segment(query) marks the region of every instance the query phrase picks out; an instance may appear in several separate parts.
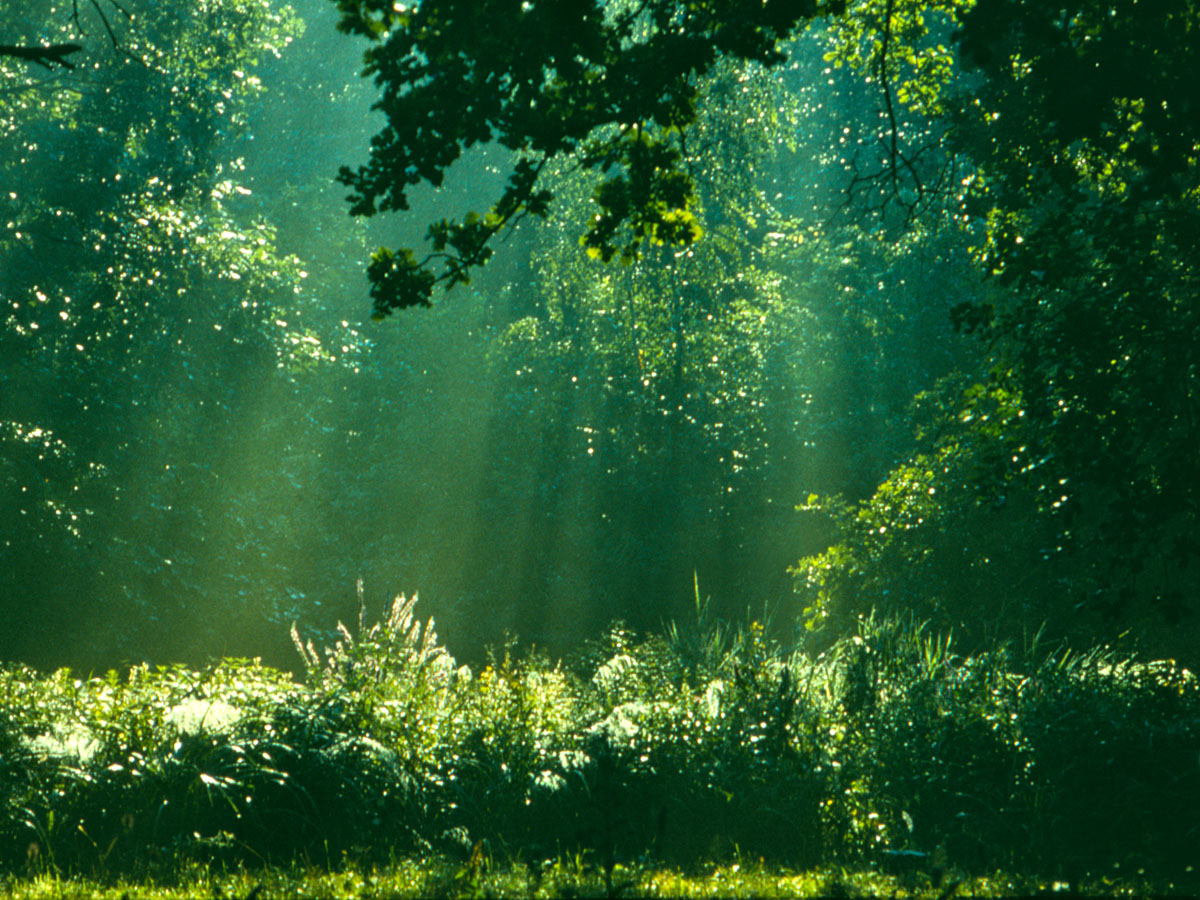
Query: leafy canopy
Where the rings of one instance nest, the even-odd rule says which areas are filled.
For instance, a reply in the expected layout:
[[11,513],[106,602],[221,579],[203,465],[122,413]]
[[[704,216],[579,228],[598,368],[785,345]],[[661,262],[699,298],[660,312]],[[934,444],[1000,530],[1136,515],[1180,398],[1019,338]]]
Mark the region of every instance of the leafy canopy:
[[[960,330],[984,337],[991,371],[946,409],[921,453],[896,469],[870,502],[844,514],[839,545],[798,567],[815,610],[929,602],[931,615],[979,621],[979,596],[1013,594],[1000,611],[1024,606],[1067,631],[1118,633],[1130,625],[1174,652],[1186,652],[1190,642],[1175,626],[1195,609],[1200,509],[1194,458],[1198,426],[1196,349],[1200,334],[1195,298],[1200,268],[1200,149],[1196,5],[1180,0],[1117,3],[1082,0],[1052,6],[1020,0],[951,3],[953,67],[934,65],[895,85],[898,102],[934,110],[945,122],[945,149],[963,161],[959,215],[977,263],[998,291],[974,298],[960,297],[952,316]],[[873,0],[853,7],[862,27],[844,29],[840,59],[882,73],[879,7],[884,7],[898,57],[907,57],[905,22],[937,5],[913,0]],[[906,504],[936,490],[939,500],[906,521]]]
[[1096,561],[1095,570],[1072,587],[1091,601],[1117,607],[1145,599],[1175,619],[1194,606],[1200,508],[1194,457],[1199,422],[1196,349],[1200,335],[1196,297],[1200,271],[1200,87],[1194,75],[1200,63],[1197,5],[1179,0],[1117,4],[1080,0],[1052,9],[1040,3],[982,1],[964,17],[960,52],[985,77],[981,88],[961,104],[954,138],[976,161],[981,172],[973,212],[987,223],[978,253],[990,273],[1012,289],[1012,300],[996,308],[965,305],[958,311],[963,326],[981,328],[997,350],[992,385],[1022,397],[1021,427],[1012,429],[1014,472],[1033,486],[1056,521],[1060,546],[1085,548]]
[[504,191],[487,212],[434,223],[427,232],[433,250],[422,260],[409,248],[377,250],[368,269],[376,317],[413,305],[428,306],[434,285],[462,283],[493,254],[488,242],[505,227],[528,215],[544,217],[554,196],[539,180],[549,160],[570,153],[579,167],[604,173],[591,198],[597,207],[580,242],[597,258],[633,260],[645,244],[689,244],[700,236],[693,175],[684,162],[687,130],[696,121],[697,80],[724,56],[773,66],[785,58],[778,46],[803,20],[845,5],[831,0],[771,0],[749,5],[729,0],[552,3],[515,0],[428,0],[410,8],[384,0],[338,0],[341,30],[370,39],[365,69],[382,91],[376,106],[388,122],[372,141],[369,161],[355,170],[344,166],[339,177],[351,190],[352,213],[368,216],[379,210],[408,210],[410,189],[423,181],[439,187],[446,171],[471,146],[496,141],[516,154]]

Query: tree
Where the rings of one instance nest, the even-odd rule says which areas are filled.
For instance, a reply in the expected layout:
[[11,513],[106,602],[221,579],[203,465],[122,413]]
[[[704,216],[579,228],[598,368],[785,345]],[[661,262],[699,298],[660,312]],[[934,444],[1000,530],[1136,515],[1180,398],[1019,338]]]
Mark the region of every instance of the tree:
[[[548,540],[513,547],[512,558],[536,557],[526,596],[544,608],[576,602],[603,587],[605,602],[591,607],[594,627],[617,614],[638,625],[655,626],[661,616],[686,612],[685,600],[693,569],[716,596],[734,600],[733,584],[755,591],[770,578],[757,562],[779,551],[763,522],[787,515],[787,501],[766,509],[774,452],[767,439],[774,391],[787,391],[793,382],[779,357],[782,334],[806,313],[772,292],[762,259],[769,212],[755,174],[779,152],[776,137],[789,129],[790,98],[780,84],[761,73],[726,64],[698,83],[701,113],[695,129],[696,208],[709,224],[708,240],[691,248],[653,247],[615,268],[580,251],[577,239],[590,215],[588,199],[600,177],[562,162],[548,166],[546,183],[561,202],[544,226],[533,228],[532,286],[513,302],[519,317],[502,329],[492,356],[504,399],[493,415],[496,453],[489,504],[499,520],[533,512]],[[762,214],[761,226],[741,231],[735,224]]]
[[[713,58],[706,77],[684,75],[691,106],[665,129],[651,119],[643,130],[602,129],[596,116],[584,120],[593,136],[537,157],[536,189],[562,205],[534,258],[540,285],[516,303],[523,313],[504,333],[494,357],[511,378],[494,430],[493,521],[511,522],[535,495],[540,528],[512,524],[495,529],[511,538],[491,570],[520,567],[523,540],[532,530],[575,548],[573,559],[593,558],[608,597],[661,594],[667,581],[684,587],[698,559],[712,566],[709,583],[737,594],[739,561],[771,559],[774,537],[795,547],[797,530],[773,515],[812,489],[866,496],[902,454],[908,398],[967,354],[949,338],[948,306],[967,265],[950,216],[913,231],[914,238],[898,242],[884,215],[867,227],[830,228],[824,223],[826,191],[838,192],[868,165],[885,165],[896,143],[887,139],[874,157],[853,149],[904,128],[904,150],[940,140],[930,107],[881,118],[870,98],[849,89],[806,46],[794,68]],[[395,57],[427,27],[406,18],[394,43],[380,41],[369,53],[390,125],[374,143],[372,163],[342,177],[356,189],[356,212],[402,207],[423,170],[435,185],[468,143],[493,136],[475,67],[424,67],[425,50],[403,71]],[[611,149],[662,143],[679,156],[652,161],[659,171],[686,175],[687,213],[707,231],[702,245],[691,231],[670,238],[635,223],[637,204],[656,205],[653,192],[631,172],[640,163]],[[443,280],[451,283],[492,252],[483,243],[476,261],[437,241],[458,227],[444,223],[430,230],[436,245],[424,268],[409,254],[399,277],[413,303],[426,303],[439,276],[427,269],[440,251],[450,255]],[[748,110],[737,93],[758,82],[799,90],[786,117],[778,106]],[[450,47],[465,60],[485,54],[491,65],[511,64],[487,34],[458,30]],[[555,102],[535,104],[539,133],[563,134],[578,98],[559,93]],[[525,593],[539,600],[561,588],[566,597],[589,590],[588,577],[565,584],[543,565]],[[805,143],[803,157],[760,158],[746,123],[769,123],[769,145]],[[654,16],[693,6],[661,4],[629,32],[645,43],[658,33]],[[844,183],[796,187],[795,171],[845,173]],[[934,347],[946,348],[928,368],[904,364]],[[530,150],[511,136],[500,140],[516,149],[518,169]],[[638,84],[643,93],[670,87],[655,76]],[[588,153],[608,145],[609,172]],[[409,304],[382,299],[376,290],[376,313]],[[929,33],[913,24],[901,33],[910,41]],[[536,64],[539,31],[524,38]],[[880,182],[876,196],[886,202],[897,188]],[[613,273],[597,266],[614,257],[626,265]],[[506,221],[475,219],[479,234]],[[606,525],[582,525],[580,509]],[[437,165],[417,167],[418,149]],[[603,90],[631,89],[613,77]],[[854,97],[844,106],[832,96],[839,90]],[[555,554],[539,543],[539,561]],[[488,134],[466,138],[468,126]],[[605,65],[626,66],[619,54]]]
[[[0,375],[6,387],[0,399],[0,559],[4,577],[5,654],[39,658],[62,648],[46,642],[47,630],[109,657],[152,635],[212,636],[206,594],[241,599],[237,572],[226,573],[226,591],[210,590],[215,550],[227,540],[248,543],[267,516],[245,517],[237,506],[250,491],[223,477],[244,451],[243,420],[260,426],[243,385],[254,382],[263,396],[286,395],[287,380],[321,348],[303,325],[300,261],[276,252],[272,226],[248,213],[234,140],[245,125],[246,104],[261,88],[253,70],[259,56],[288,41],[294,22],[256,2],[227,1],[142,14],[125,58],[80,81],[31,77],[24,62],[1,59],[0,150],[5,227],[0,233]],[[0,30],[20,32],[20,16],[46,20],[50,8],[31,4],[0,17]]]
[[[827,553],[804,560],[797,570],[814,612],[865,610],[870,603],[918,609],[958,628],[988,605],[1008,637],[1048,619],[1053,633],[1115,636],[1132,628],[1161,654],[1186,653],[1193,631],[1178,629],[1179,620],[1196,610],[1197,496],[1190,449],[1197,439],[1195,302],[1200,228],[1195,79],[1197,12],[1188,3],[1074,3],[1053,9],[1036,3],[982,0],[947,10],[957,32],[950,66],[915,67],[893,82],[898,100],[932,109],[945,123],[945,147],[961,160],[956,208],[979,265],[999,290],[956,305],[956,326],[981,338],[991,357],[988,377],[949,387],[919,453],[895,471],[869,502],[836,511],[841,539]],[[838,55],[872,71],[882,66],[883,28],[913,19],[923,4],[871,0]]]
[[493,254],[488,242],[505,227],[527,215],[545,217],[553,197],[540,180],[550,160],[569,154],[576,166],[604,173],[592,196],[596,209],[581,240],[589,252],[606,261],[616,255],[632,260],[645,245],[692,243],[702,231],[694,212],[695,184],[685,162],[688,129],[696,120],[697,81],[723,57],[774,66],[785,59],[778,46],[802,21],[845,5],[837,0],[772,0],[750,5],[720,0],[630,2],[536,3],[506,0],[424,2],[410,8],[376,0],[338,0],[342,30],[370,39],[365,70],[382,90],[378,105],[388,123],[372,142],[370,162],[354,170],[343,168],[340,178],[352,189],[352,211],[358,215],[408,208],[410,187],[424,181],[439,186],[447,169],[472,145],[495,141],[516,154],[505,189],[486,214],[471,213],[457,223],[444,220],[429,226],[431,252],[420,260],[411,248],[377,250],[368,269],[376,316],[413,305],[428,305],[435,284],[461,284]]
[[1200,274],[1200,89],[1193,74],[1200,63],[1200,11],[1184,0],[1112,3],[1078,0],[1052,9],[1038,3],[982,0],[964,16],[959,47],[965,64],[984,77],[971,96],[957,95],[952,139],[979,167],[969,209],[987,223],[978,249],[983,266],[1012,292],[1007,302],[994,306],[965,305],[957,312],[963,328],[979,328],[995,350],[991,385],[1020,397],[1021,416],[1010,432],[1012,475],[1037,491],[1040,508],[1056,523],[1055,553],[1074,549],[1089,561],[1069,588],[1086,608],[1136,620],[1154,608],[1174,621],[1199,610],[1197,567],[1200,556],[1200,495],[1192,449],[1200,439],[1200,306],[1196,303]]
[[[866,497],[910,443],[907,407],[912,394],[969,357],[970,341],[953,335],[947,312],[970,277],[969,261],[947,221],[897,239],[882,227],[827,223],[828,203],[840,195],[823,183],[799,187],[788,172],[826,173],[846,125],[874,119],[852,91],[844,105],[829,84],[820,39],[790,49],[793,69],[785,79],[775,70],[725,61],[700,82],[687,163],[697,173],[695,213],[707,224],[704,241],[684,247],[650,247],[618,267],[581,252],[577,239],[591,214],[588,199],[601,176],[559,161],[543,174],[559,202],[546,222],[520,226],[532,250],[529,272],[496,301],[498,334],[489,367],[497,392],[485,463],[486,538],[472,557],[489,557],[487,592],[504,611],[525,610],[523,631],[564,608],[598,626],[615,614],[644,627],[690,611],[694,570],[722,613],[740,614],[747,604],[768,600],[774,610],[790,603],[786,567],[800,546],[816,546],[815,528],[791,510],[807,492],[840,491]],[[811,100],[820,89],[826,108]]]

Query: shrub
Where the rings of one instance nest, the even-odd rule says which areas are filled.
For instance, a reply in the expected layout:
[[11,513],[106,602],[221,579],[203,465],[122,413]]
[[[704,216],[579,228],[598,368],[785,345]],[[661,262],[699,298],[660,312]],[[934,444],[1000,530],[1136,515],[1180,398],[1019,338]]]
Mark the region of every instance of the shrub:
[[863,618],[854,633],[817,656],[777,646],[761,624],[709,626],[708,636],[676,629],[644,639],[619,626],[563,664],[506,649],[477,675],[456,666],[428,624],[414,624],[414,599],[391,604],[381,625],[359,628],[322,653],[295,635],[308,669],[305,685],[255,662],[231,659],[201,671],[144,667],[82,681],[64,670],[43,676],[27,668],[0,669],[0,866],[9,871],[158,873],[187,860],[252,865],[299,860],[331,866],[344,855],[378,861],[396,853],[449,853],[476,871],[484,855],[533,862],[569,856],[598,865],[612,890],[616,864],[658,859],[682,865],[743,855],[792,866],[828,864],[985,873],[1004,867],[1068,879],[1109,874],[1114,864],[1180,876],[1199,833],[1200,690],[1194,676],[1168,662],[1140,663],[1105,651],[1053,653],[1019,673],[1005,647],[961,657],[950,640],[911,620]]

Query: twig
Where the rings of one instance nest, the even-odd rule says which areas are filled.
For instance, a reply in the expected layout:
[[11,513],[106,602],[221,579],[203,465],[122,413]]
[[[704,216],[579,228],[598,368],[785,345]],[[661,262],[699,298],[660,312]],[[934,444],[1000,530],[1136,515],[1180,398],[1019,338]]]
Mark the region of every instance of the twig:
[[[100,0],[88,0],[89,4],[95,11],[99,17],[108,35],[114,49],[120,49],[120,45],[114,30],[106,14],[100,4]],[[81,35],[86,33],[80,18],[79,0],[72,0],[72,18],[78,31]],[[135,16],[117,0],[109,0],[112,6],[119,12],[125,16],[127,20],[132,21]]]

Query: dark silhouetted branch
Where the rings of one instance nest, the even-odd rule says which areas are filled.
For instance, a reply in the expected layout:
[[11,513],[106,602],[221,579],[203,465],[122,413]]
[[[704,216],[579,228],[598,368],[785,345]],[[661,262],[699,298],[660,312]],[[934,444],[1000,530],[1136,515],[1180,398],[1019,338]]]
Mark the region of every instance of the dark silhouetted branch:
[[51,70],[55,65],[68,69],[73,69],[76,65],[66,58],[68,55],[83,50],[82,45],[74,43],[64,43],[45,46],[34,46],[0,45],[0,55],[35,62]]

